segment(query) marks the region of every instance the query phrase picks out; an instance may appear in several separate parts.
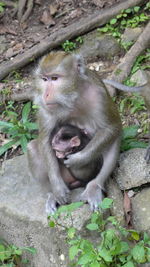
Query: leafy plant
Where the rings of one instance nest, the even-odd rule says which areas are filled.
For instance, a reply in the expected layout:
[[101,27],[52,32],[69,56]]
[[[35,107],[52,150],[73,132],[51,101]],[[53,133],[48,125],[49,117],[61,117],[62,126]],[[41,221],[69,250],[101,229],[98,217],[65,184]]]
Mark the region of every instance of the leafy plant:
[[83,43],[83,38],[80,36],[76,38],[75,42],[70,42],[72,41],[67,40],[62,44],[62,48],[67,52],[72,51],[78,47],[79,45]]
[[67,52],[74,50],[76,48],[76,44],[75,43],[68,40],[67,40],[62,44],[62,48]]
[[[91,241],[90,239],[86,239],[82,237],[77,229],[73,225],[68,228],[65,224],[61,225],[65,230],[67,232],[69,248],[69,257],[72,266],[93,267],[122,267],[120,266],[129,267],[134,267],[138,264],[143,263],[150,262],[150,238],[145,232],[143,235],[135,230],[129,230],[121,226],[120,224],[114,216],[108,216],[105,220],[102,212],[98,211],[92,214],[89,223],[85,226],[88,231],[93,232],[97,232],[97,237],[99,237],[99,241],[95,242]],[[71,212],[83,204],[84,203],[79,202],[77,203],[73,203],[67,206],[60,207],[54,215],[50,217],[49,226],[51,227],[60,226],[58,219],[59,215],[63,213],[64,217],[71,216]],[[104,211],[110,208],[112,204],[112,199],[105,198],[100,205],[101,210]]]
[[83,38],[80,36],[76,38],[76,42],[78,42],[80,44],[84,43],[83,42]]
[[11,74],[15,80],[15,82],[20,83],[22,81],[22,77],[20,73],[17,71],[12,71]]
[[121,151],[126,151],[133,148],[145,148],[149,145],[145,143],[137,140],[138,130],[139,127],[134,125],[135,126],[125,127],[123,130],[121,146]]
[[28,141],[36,137],[34,133],[34,131],[38,129],[37,124],[30,121],[29,116],[31,112],[31,102],[26,103],[23,108],[22,111],[21,115],[21,119],[19,119],[19,114],[14,111],[15,109],[13,105],[13,102],[10,101],[4,113],[9,119],[9,121],[0,121],[0,131],[3,133],[7,134],[7,135],[10,140],[5,144],[0,147],[0,156],[4,153],[9,149],[15,145],[17,148],[20,144],[23,151],[25,153]]
[[[122,10],[120,14],[119,14],[114,18],[109,21],[105,26],[98,29],[98,31],[105,33],[109,33],[110,34],[118,40],[123,47],[127,50],[132,44],[131,42],[127,43],[121,41],[121,35],[125,28],[134,28],[141,24],[149,19],[149,16],[148,16],[143,12],[140,13],[140,9],[142,9],[138,6],[134,6],[136,7],[132,7],[125,10]],[[144,10],[149,10],[149,5],[146,4]]]
[[2,240],[0,240],[0,266],[3,267],[15,267],[20,266],[21,263],[26,263],[25,261],[21,259],[21,257],[24,251],[27,251],[33,254],[37,252],[36,251],[34,248],[26,247],[24,247],[20,248],[13,245],[10,245],[6,242]]
[[4,8],[6,5],[4,2],[0,1],[0,13],[4,12]]
[[134,74],[137,70],[141,69],[145,70],[146,69],[150,69],[150,65],[146,65],[142,66],[141,65],[143,62],[148,61],[150,60],[150,49],[147,49],[145,54],[144,52],[144,54],[137,57],[135,62],[134,63],[134,64],[131,70],[131,74]]
[[124,111],[125,107],[129,109],[130,109],[130,113],[133,114],[139,111],[141,111],[145,110],[145,103],[143,98],[137,93],[133,93],[133,95],[131,96],[127,96],[122,99],[124,100],[121,100],[119,108],[121,113]]

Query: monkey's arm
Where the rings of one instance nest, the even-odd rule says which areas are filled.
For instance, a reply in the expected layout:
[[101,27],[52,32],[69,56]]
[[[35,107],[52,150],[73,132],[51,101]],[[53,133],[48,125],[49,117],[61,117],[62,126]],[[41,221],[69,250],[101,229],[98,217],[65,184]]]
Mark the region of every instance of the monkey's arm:
[[117,129],[118,126],[109,126],[108,128],[102,129],[97,130],[96,134],[94,136],[84,149],[79,152],[76,153],[68,156],[68,159],[63,162],[67,165],[66,166],[71,168],[73,166],[74,168],[74,166],[78,167],[83,166],[89,163],[90,163],[91,160],[99,158],[99,156],[106,150],[104,149],[108,149],[118,136],[120,136],[121,131],[121,127]]
[[69,191],[62,178],[60,172],[58,161],[52,148],[49,141],[49,138],[45,137],[44,141],[45,140],[42,144],[42,149],[45,160],[46,168],[48,173],[48,177],[50,182],[52,191],[55,196],[58,203],[61,204],[65,204],[68,200],[69,194],[68,196]]
[[81,200],[85,201],[89,203],[92,210],[96,210],[98,207],[103,198],[103,191],[105,191],[104,189],[106,180],[107,180],[113,171],[116,165],[117,160],[119,155],[120,147],[120,137],[118,137],[107,149],[103,154],[103,165],[100,171],[95,179],[88,183],[88,184],[81,196]]

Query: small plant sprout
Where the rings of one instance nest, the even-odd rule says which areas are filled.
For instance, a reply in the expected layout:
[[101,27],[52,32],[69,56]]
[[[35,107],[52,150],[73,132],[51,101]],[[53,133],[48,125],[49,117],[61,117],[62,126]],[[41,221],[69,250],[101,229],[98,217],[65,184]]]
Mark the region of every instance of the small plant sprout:
[[6,115],[8,120],[9,121],[0,121],[0,132],[6,134],[9,141],[0,147],[0,155],[1,155],[14,146],[16,147],[21,146],[21,147],[24,153],[26,150],[28,141],[36,137],[35,130],[39,129],[38,128],[36,123],[30,121],[30,120],[29,116],[32,110],[31,106],[31,102],[26,103],[23,108],[22,111],[21,115],[21,119],[19,119],[19,116],[17,112],[15,112],[15,107],[13,106],[13,102],[9,101],[5,111],[4,110],[4,115]]

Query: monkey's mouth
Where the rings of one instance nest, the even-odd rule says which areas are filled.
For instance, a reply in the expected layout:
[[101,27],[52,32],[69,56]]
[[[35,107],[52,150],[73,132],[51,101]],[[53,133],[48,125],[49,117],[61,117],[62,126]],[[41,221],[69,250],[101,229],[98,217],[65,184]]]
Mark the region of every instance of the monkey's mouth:
[[65,152],[67,151],[63,152],[65,151],[61,151],[57,150],[56,153],[56,157],[62,159],[63,157],[63,159],[67,157],[67,155],[71,154],[72,152],[72,150]]
[[55,108],[59,106],[59,103],[53,102],[55,103],[46,103],[46,106],[49,108]]

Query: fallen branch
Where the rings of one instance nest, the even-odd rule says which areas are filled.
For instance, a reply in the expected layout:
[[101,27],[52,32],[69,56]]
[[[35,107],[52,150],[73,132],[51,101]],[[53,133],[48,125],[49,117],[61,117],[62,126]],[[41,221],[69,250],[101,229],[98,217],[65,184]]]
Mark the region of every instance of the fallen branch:
[[[139,56],[150,44],[150,21],[146,26],[142,33],[141,33],[139,37],[135,43],[126,54],[122,60],[122,62],[116,67],[111,76],[111,79],[117,81],[117,82],[121,82],[125,80],[128,76],[130,73],[132,67],[138,55]],[[112,96],[115,94],[115,91],[113,87],[111,86],[107,86],[108,90]]]
[[[19,0],[18,5],[18,12],[17,16],[20,23],[24,23],[27,19],[32,11],[33,7],[33,0]],[[26,11],[24,13],[24,10],[27,5]]]
[[38,44],[31,48],[27,51],[22,54],[18,55],[8,62],[2,63],[0,67],[0,80],[4,78],[6,76],[12,71],[22,67],[29,63],[50,50],[56,47],[68,39],[69,40],[85,33],[108,22],[111,18],[117,15],[121,10],[126,9],[133,6],[143,4],[143,0],[128,0],[120,3],[108,9],[108,8],[101,11],[93,15],[83,19],[65,28],[64,28],[57,32],[53,34],[49,37],[43,40]]
[[2,2],[6,5],[4,6],[11,7],[15,8],[17,4],[15,2],[7,0],[3,0]]
[[14,101],[19,101],[17,102],[22,101],[28,101],[28,100],[32,101],[33,99],[33,94],[31,90],[30,90],[27,92],[14,93],[7,95],[2,95],[1,93],[0,98],[0,102],[3,103],[6,101],[11,101],[9,100]]

